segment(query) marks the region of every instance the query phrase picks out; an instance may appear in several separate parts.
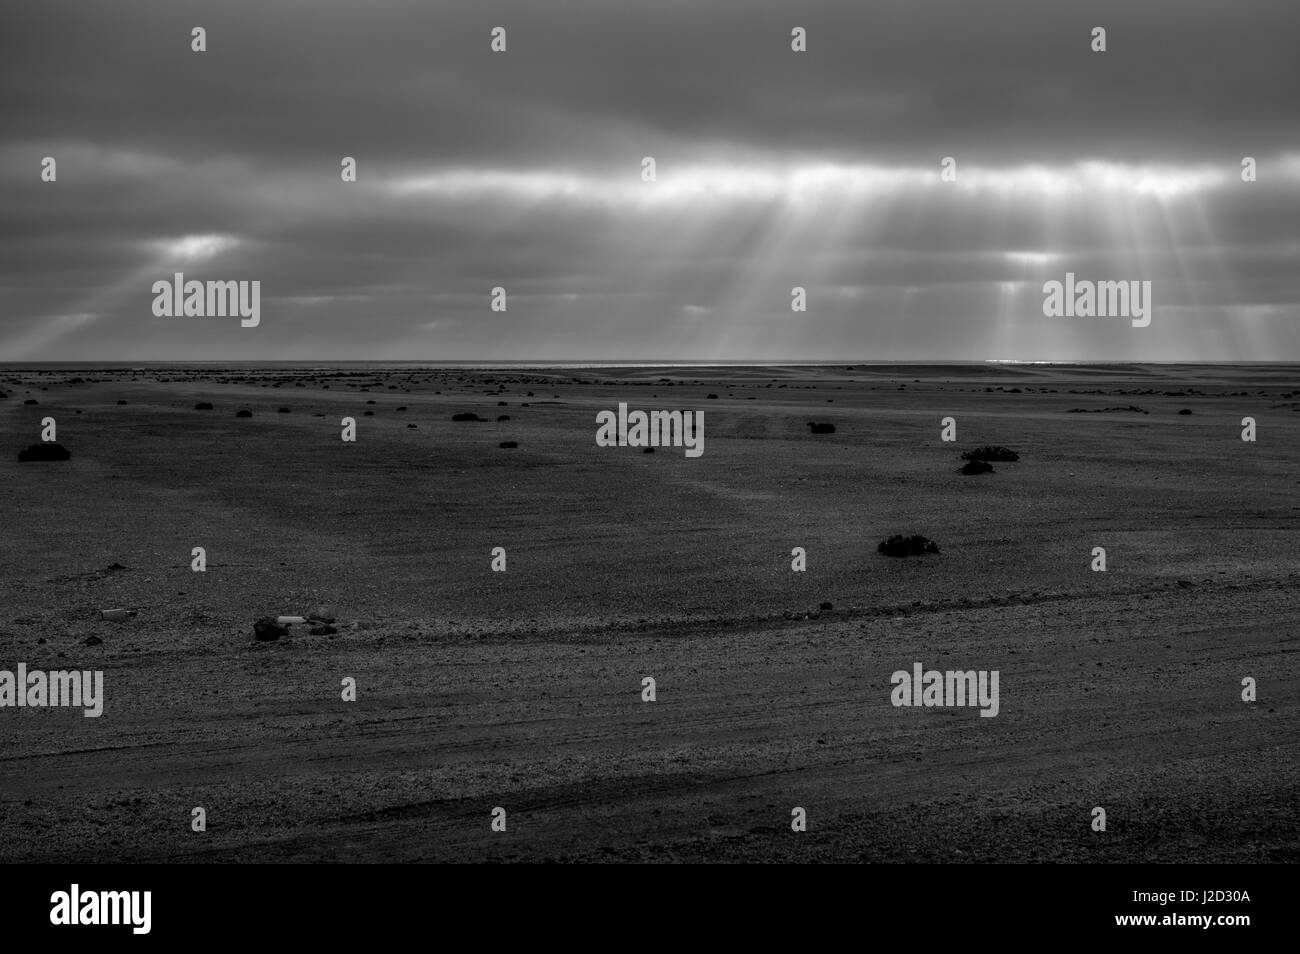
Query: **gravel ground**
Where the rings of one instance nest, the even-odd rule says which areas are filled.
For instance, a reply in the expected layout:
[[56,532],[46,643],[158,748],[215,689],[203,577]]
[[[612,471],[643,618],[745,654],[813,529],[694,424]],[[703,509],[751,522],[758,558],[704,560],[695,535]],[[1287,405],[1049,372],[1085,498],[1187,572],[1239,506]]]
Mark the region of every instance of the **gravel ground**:
[[[117,372],[0,370],[4,532],[0,555],[0,669],[103,669],[104,716],[57,708],[0,708],[0,861],[508,861],[1300,861],[1300,663],[1293,623],[1300,611],[1300,386],[1288,368],[855,367],[851,368]],[[623,401],[633,408],[705,411],[705,455],[595,446],[595,413]],[[893,707],[890,674],[918,661],[927,668],[999,671],[1001,710]],[[339,633],[254,643],[252,621],[270,614],[336,615]],[[961,476],[961,450],[1004,443],[1022,456],[987,475]],[[876,543],[897,532],[937,540],[941,553],[896,560],[876,553]],[[51,415],[70,462],[17,463]],[[340,441],[341,416],[357,418],[357,442]],[[1257,443],[1239,439],[1244,415],[1258,421]],[[944,416],[957,418],[957,442],[939,440]],[[1107,572],[1089,570],[1094,546],[1107,548]],[[100,608],[136,610],[125,622],[100,620]],[[491,549],[507,549],[507,572],[491,572]],[[807,572],[791,572],[793,547],[807,549]],[[207,572],[191,572],[192,548],[206,548]],[[807,832],[790,830],[793,807],[807,809]],[[657,702],[641,702],[643,677],[656,679]],[[1107,831],[1090,830],[1093,807],[1106,808]],[[193,807],[206,809],[207,831],[190,830]],[[507,831],[490,830],[495,806],[507,809]],[[1257,680],[1258,702],[1241,701],[1246,676]],[[357,701],[340,699],[343,678],[356,679]],[[811,434],[808,421],[833,422],[835,434]],[[452,422],[468,410],[489,422]]]

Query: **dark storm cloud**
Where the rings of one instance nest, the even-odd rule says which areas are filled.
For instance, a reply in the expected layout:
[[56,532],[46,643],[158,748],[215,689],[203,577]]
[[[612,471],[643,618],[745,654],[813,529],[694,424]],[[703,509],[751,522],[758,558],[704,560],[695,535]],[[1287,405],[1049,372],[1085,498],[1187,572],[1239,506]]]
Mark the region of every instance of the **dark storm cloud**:
[[[363,143],[372,155],[417,161],[587,161],[625,146],[729,146],[739,151],[780,149],[841,157],[930,155],[962,147],[986,156],[1105,155],[1113,159],[1275,151],[1294,145],[1294,104],[1300,81],[1294,43],[1300,12],[1290,0],[1267,3],[1008,3],[680,3],[269,3],[27,3],[6,8],[0,113],[9,140],[78,138],[174,155],[313,156]],[[510,30],[511,51],[502,58],[487,50],[487,32],[497,24]],[[195,24],[209,30],[209,55],[191,56],[186,37]],[[788,56],[789,29],[809,29],[810,56]],[[1109,52],[1089,52],[1089,29],[1100,25],[1109,30]]]
[[[580,163],[638,141],[693,150],[699,144],[858,158],[973,150],[990,157],[1090,156],[1131,159],[1270,152],[1293,146],[1300,67],[1293,43],[1300,17],[1295,3],[1060,2],[692,3],[392,3],[246,2],[191,4],[170,2],[124,4],[44,2],[7,8],[0,121],[10,140],[78,139],[202,158],[229,152],[272,159],[330,154],[362,142],[370,154],[395,160],[500,162],[559,158]],[[789,29],[797,24],[809,29],[810,55],[788,56]],[[504,58],[487,50],[488,30],[506,25],[511,48]],[[186,42],[194,24],[209,31],[209,54],[195,58]],[[1109,31],[1109,51],[1101,56],[1089,51],[1089,30],[1099,24]]]
[[[146,341],[162,358],[205,347],[220,357],[398,357],[433,329],[473,357],[513,341],[521,357],[589,342],[606,356],[669,356],[671,340],[718,350],[746,337],[730,325],[749,320],[748,352],[715,357],[772,357],[807,340],[780,324],[791,283],[817,286],[827,354],[858,346],[865,328],[886,326],[904,306],[929,311],[889,335],[923,351],[940,323],[981,304],[997,282],[1041,283],[1043,270],[1144,270],[1183,283],[1167,300],[1294,307],[1300,296],[1293,268],[1299,209],[1295,106],[1300,66],[1293,49],[1300,9],[1295,3],[1099,2],[547,3],[55,2],[7,6],[0,16],[0,338],[24,358],[104,354],[104,341]],[[1187,199],[1137,197],[1120,210],[1080,197],[902,188],[865,199],[853,217],[824,199],[818,228],[761,183],[751,193],[646,205],[629,198],[645,154],[657,156],[664,185],[686,166],[704,163],[714,178],[823,163],[936,170],[941,156],[956,155],[963,169],[1059,168],[1086,161],[1217,169],[1224,181]],[[148,282],[180,268],[209,277],[259,276],[282,317],[250,336],[157,323],[148,313]],[[216,256],[177,259],[174,243],[189,237],[225,237]],[[512,290],[512,312],[485,321],[486,290],[500,283]],[[1235,178],[1242,155],[1259,156],[1262,181],[1246,188]],[[488,31],[499,24],[509,31],[509,53],[491,54]],[[361,182],[339,183],[341,156],[358,157]],[[516,172],[517,179],[447,180],[455,172]],[[56,185],[37,179],[42,155],[59,158]],[[789,52],[791,27],[808,28],[810,53]],[[1108,29],[1108,53],[1089,51],[1091,27]],[[189,30],[207,28],[208,53],[190,52]],[[1049,261],[1025,264],[1007,253],[1050,250]],[[47,336],[35,324],[54,317],[68,333]],[[1027,292],[1018,306],[1031,319],[1036,306]]]

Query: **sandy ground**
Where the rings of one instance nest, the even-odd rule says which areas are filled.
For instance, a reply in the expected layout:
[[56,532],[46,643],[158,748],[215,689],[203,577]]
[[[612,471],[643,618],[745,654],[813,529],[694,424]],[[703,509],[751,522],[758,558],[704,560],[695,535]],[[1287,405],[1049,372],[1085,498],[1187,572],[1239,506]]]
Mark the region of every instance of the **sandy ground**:
[[[756,860],[841,861],[1300,861],[1300,539],[1300,375],[1295,368],[856,367],[823,368],[121,373],[1,369],[0,669],[103,669],[107,703],[99,720],[69,709],[0,708],[0,861]],[[634,408],[704,410],[705,455],[595,446],[595,414],[622,401]],[[1000,714],[891,706],[890,673],[912,667],[1000,671]],[[332,607],[340,634],[254,643],[253,620]],[[1013,446],[1022,457],[978,478],[958,475],[960,450],[987,443]],[[73,457],[68,463],[17,463],[49,414]],[[875,544],[893,533],[923,533],[942,553],[900,560],[878,555]],[[357,417],[358,442],[340,441],[341,416]],[[124,623],[98,619],[108,606],[139,611]],[[957,418],[958,442],[940,441],[942,417]],[[1108,572],[1090,571],[1092,547],[1107,548]],[[1258,442],[1240,440],[1242,416],[1258,420]],[[490,571],[490,549],[507,548],[507,572]],[[808,831],[790,831],[792,807],[807,809]],[[807,548],[807,572],[792,573],[790,550]],[[207,573],[189,569],[194,546],[207,549]],[[190,831],[192,807],[206,808],[207,832]],[[658,701],[641,702],[642,677],[656,679]],[[1090,830],[1092,807],[1107,809],[1107,831]],[[340,700],[342,678],[356,678],[358,701]],[[494,806],[507,809],[507,831],[489,829]],[[1258,681],[1258,702],[1241,701],[1245,676]],[[834,423],[836,434],[810,434],[812,420]],[[452,423],[465,410],[492,422]]]

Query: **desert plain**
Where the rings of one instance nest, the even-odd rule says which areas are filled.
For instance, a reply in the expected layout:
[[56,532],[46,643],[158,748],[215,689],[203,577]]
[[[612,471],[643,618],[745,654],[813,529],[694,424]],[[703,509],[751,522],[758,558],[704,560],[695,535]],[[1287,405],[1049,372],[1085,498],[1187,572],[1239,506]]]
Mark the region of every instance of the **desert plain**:
[[[90,719],[74,708],[0,708],[0,862],[249,862],[356,861],[1294,862],[1300,859],[1300,372],[1295,366],[843,365],[772,367],[0,367],[0,668],[103,670],[104,714]],[[596,413],[628,407],[704,411],[705,453],[596,446]],[[891,673],[924,667],[1000,672],[1000,709],[894,707]],[[254,640],[255,619],[305,613],[334,616],[336,633]],[[975,477],[958,474],[962,451],[989,443],[1013,448],[1021,457]],[[18,462],[51,416],[70,461]],[[876,544],[895,533],[929,536],[941,552],[891,559]],[[345,416],[356,418],[356,442],[340,440]],[[1242,441],[1243,417],[1256,420],[1256,441]],[[794,808],[806,810],[807,831],[791,830]],[[944,417],[955,419],[956,441],[941,440]],[[193,808],[204,808],[207,830],[192,831]],[[206,571],[192,570],[193,548],[205,548]],[[1092,830],[1094,808],[1106,809],[1106,831]],[[495,547],[506,550],[505,572],[491,569]],[[642,701],[644,678],[655,679],[656,701]],[[793,549],[806,552],[806,571],[792,571]]]

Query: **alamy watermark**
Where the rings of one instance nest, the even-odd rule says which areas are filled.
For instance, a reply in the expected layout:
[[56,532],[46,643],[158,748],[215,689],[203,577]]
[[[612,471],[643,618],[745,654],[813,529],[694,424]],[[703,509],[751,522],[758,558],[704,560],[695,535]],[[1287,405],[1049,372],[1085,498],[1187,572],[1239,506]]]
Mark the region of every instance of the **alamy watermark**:
[[103,711],[103,671],[56,671],[28,670],[26,663],[19,663],[16,671],[0,670],[0,707],[84,707],[83,715],[88,718],[100,717]]
[[628,405],[624,402],[618,405],[618,411],[604,410],[597,413],[596,421],[599,426],[596,435],[596,445],[602,447],[684,447],[686,457],[697,458],[704,453],[703,411],[628,411]]
[[153,283],[153,314],[158,317],[241,317],[241,327],[256,327],[260,322],[260,280],[212,281],[185,280],[182,272],[176,272],[173,281],[160,280]]
[[1043,312],[1046,317],[1129,317],[1133,327],[1147,327],[1151,322],[1152,300],[1152,282],[1134,280],[1104,281],[1076,280],[1073,272],[1067,272],[1064,283],[1054,280],[1045,282],[1043,286],[1044,299]]
[[999,711],[999,671],[942,671],[935,670],[923,671],[923,663],[915,662],[911,673],[901,669],[890,676],[894,688],[891,693],[891,702],[896,707],[922,706],[927,707],[947,707],[980,706],[980,717],[996,717]]
[[134,934],[141,935],[151,933],[151,891],[82,891],[77,883],[73,883],[68,891],[56,891],[51,896],[50,924],[61,926],[94,925],[130,925]]

